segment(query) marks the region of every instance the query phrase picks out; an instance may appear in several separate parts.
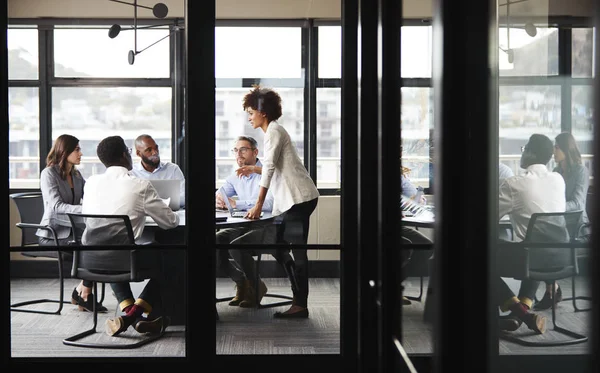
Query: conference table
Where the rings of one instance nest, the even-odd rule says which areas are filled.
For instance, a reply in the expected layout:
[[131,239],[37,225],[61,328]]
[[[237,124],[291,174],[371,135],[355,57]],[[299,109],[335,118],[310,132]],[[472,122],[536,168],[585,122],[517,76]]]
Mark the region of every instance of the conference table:
[[[165,292],[164,307],[165,313],[170,316],[172,325],[185,325],[187,302],[186,289],[188,283],[186,269],[186,250],[175,246],[185,245],[185,236],[186,216],[185,209],[175,211],[179,218],[179,225],[171,229],[161,229],[151,217],[146,216],[145,228],[140,243],[153,242],[163,245],[174,245],[174,247],[162,250],[161,254],[166,286],[170,290]],[[232,217],[228,211],[215,211],[215,229],[242,227],[252,223],[252,227],[273,224],[275,217],[269,212],[263,212],[262,218],[254,220],[243,218]]]

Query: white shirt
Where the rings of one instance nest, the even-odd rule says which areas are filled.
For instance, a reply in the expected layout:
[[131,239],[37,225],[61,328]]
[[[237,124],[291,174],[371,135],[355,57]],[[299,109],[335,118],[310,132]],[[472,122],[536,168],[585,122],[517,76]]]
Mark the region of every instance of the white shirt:
[[139,178],[146,179],[169,179],[180,180],[180,206],[185,207],[185,178],[183,173],[178,165],[170,162],[160,162],[159,166],[152,172],[145,170],[140,162],[133,165],[133,169],[129,172],[133,175]]
[[566,207],[565,192],[565,183],[561,175],[556,172],[549,171],[545,165],[539,164],[535,164],[528,167],[523,175],[514,176],[507,178],[500,184],[499,191],[499,219],[508,214],[510,218],[514,233],[515,241],[522,241],[525,237],[529,221],[533,213],[554,212],[564,212]]
[[[82,213],[89,214],[105,214],[128,215],[131,221],[135,240],[138,240],[142,235],[144,229],[146,215],[150,216],[161,229],[170,229],[179,225],[179,217],[160,198],[154,188],[148,180],[137,178],[129,174],[126,168],[119,166],[112,166],[107,168],[105,173],[89,177],[84,188],[84,196],[82,208]],[[113,236],[118,229],[114,227],[107,227],[108,222],[95,221],[92,219],[87,221],[87,226],[82,237],[82,244],[88,244],[101,243]]]
[[275,121],[269,123],[264,136],[264,152],[265,156],[263,160],[262,176],[260,186],[271,189],[273,194],[274,200],[272,212],[273,216],[277,216],[290,209],[293,205],[309,201],[319,197],[319,193],[313,181],[297,153],[289,135],[285,129]]

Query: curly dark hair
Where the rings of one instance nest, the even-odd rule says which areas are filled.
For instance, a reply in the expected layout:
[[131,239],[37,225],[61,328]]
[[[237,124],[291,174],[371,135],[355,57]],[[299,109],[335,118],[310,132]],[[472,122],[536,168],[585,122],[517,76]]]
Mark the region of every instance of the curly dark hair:
[[[79,139],[71,135],[63,134],[56,139],[46,159],[46,164],[48,167],[57,166],[59,169],[61,178],[66,181],[67,175],[67,169],[68,163],[67,159],[72,152],[76,149],[79,143]],[[72,175],[79,173],[73,165],[71,172]]]
[[107,167],[120,164],[124,153],[129,151],[122,137],[118,136],[110,136],[100,141],[97,147],[97,154],[101,162]]
[[254,110],[259,111],[265,114],[269,122],[279,119],[282,115],[281,96],[276,92],[269,88],[262,88],[258,85],[253,85],[252,90],[243,97],[243,109],[251,108]]

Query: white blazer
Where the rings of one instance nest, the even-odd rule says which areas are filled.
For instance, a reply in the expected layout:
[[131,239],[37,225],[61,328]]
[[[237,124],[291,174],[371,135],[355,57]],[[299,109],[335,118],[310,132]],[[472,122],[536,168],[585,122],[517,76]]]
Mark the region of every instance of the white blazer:
[[309,201],[319,197],[319,193],[316,186],[298,155],[289,135],[285,129],[275,121],[271,121],[268,126],[264,136],[264,152],[265,156],[262,160],[263,165],[260,186],[268,188],[272,191],[274,200],[272,213],[275,217],[290,209],[293,205]]

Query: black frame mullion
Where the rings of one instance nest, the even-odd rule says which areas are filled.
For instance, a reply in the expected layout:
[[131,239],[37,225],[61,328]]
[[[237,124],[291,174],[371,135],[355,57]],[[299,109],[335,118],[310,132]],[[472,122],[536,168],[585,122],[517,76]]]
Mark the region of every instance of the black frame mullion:
[[561,91],[561,131],[571,132],[572,126],[571,122],[572,118],[571,108],[572,106],[572,80],[570,79],[572,75],[572,30],[569,28],[559,27],[558,40],[558,50],[559,74],[562,78]]
[[318,29],[313,26],[313,22],[309,18],[306,25],[302,29],[302,44],[303,48],[302,59],[302,66],[304,70],[305,81],[304,88],[304,119],[305,123],[304,128],[304,164],[313,180],[317,185],[317,124],[316,107],[317,103],[316,92],[316,78],[318,74]]
[[40,134],[39,144],[40,166],[40,172],[46,167],[44,154],[48,154],[52,145],[52,91],[49,82],[54,73],[54,65],[53,60],[54,54],[53,49],[54,45],[53,30],[53,26],[40,25],[38,34],[39,56],[39,107],[40,121],[39,126]]
[[342,36],[341,65],[341,129],[341,195],[340,200],[341,212],[341,245],[344,249],[340,251],[341,268],[340,272],[341,286],[340,302],[341,310],[340,330],[341,346],[341,355],[346,366],[338,369],[342,371],[358,372],[361,336],[357,321],[360,317],[359,303],[361,286],[363,279],[360,274],[359,251],[359,231],[360,223],[358,194],[359,190],[359,180],[357,176],[360,165],[357,149],[359,145],[358,126],[358,35],[357,31],[359,14],[358,0],[344,0],[341,4],[341,32]]
[[[490,368],[489,361],[499,353],[490,346],[490,331],[496,324],[490,300],[489,269],[490,242],[497,219],[492,218],[497,207],[497,198],[490,192],[497,183],[497,151],[492,148],[497,131],[492,130],[495,120],[492,108],[496,83],[492,79],[490,72],[494,65],[491,57],[494,45],[492,31],[496,24],[496,0],[466,0],[459,2],[437,0],[433,2],[434,18],[434,62],[433,72],[435,123],[435,188],[434,269],[431,280],[436,298],[427,298],[427,307],[434,307],[434,365],[437,371],[468,371],[472,369],[472,356],[479,356],[478,365],[483,372]],[[474,169],[483,170],[477,173],[465,173],[457,180],[454,164],[455,159],[460,159]],[[469,317],[457,317],[443,309],[452,303],[462,310],[479,310],[468,313]],[[448,243],[452,243],[452,250],[448,250]]]
[[398,228],[398,221],[400,214],[400,197],[401,193],[400,178],[401,154],[400,150],[401,140],[401,33],[402,3],[395,0],[380,0],[379,20],[382,44],[379,100],[381,104],[381,115],[378,125],[379,145],[378,184],[379,196],[378,205],[382,207],[379,212],[378,242],[379,260],[379,304],[381,319],[379,326],[379,335],[384,371],[402,371],[406,365],[395,345],[394,340],[402,341],[402,302],[398,294],[402,294],[400,281],[402,269],[397,267],[401,257],[400,234]]
[[185,133],[183,126],[184,122],[184,86],[183,82],[185,78],[184,73],[185,69],[184,64],[184,56],[183,51],[184,45],[183,32],[178,25],[170,27],[172,31],[175,31],[170,38],[170,49],[171,53],[170,64],[170,78],[172,93],[172,111],[171,115],[172,119],[172,158],[180,167],[185,172],[184,175],[187,175],[186,168],[186,160],[184,156],[185,151],[184,146],[183,137]]

